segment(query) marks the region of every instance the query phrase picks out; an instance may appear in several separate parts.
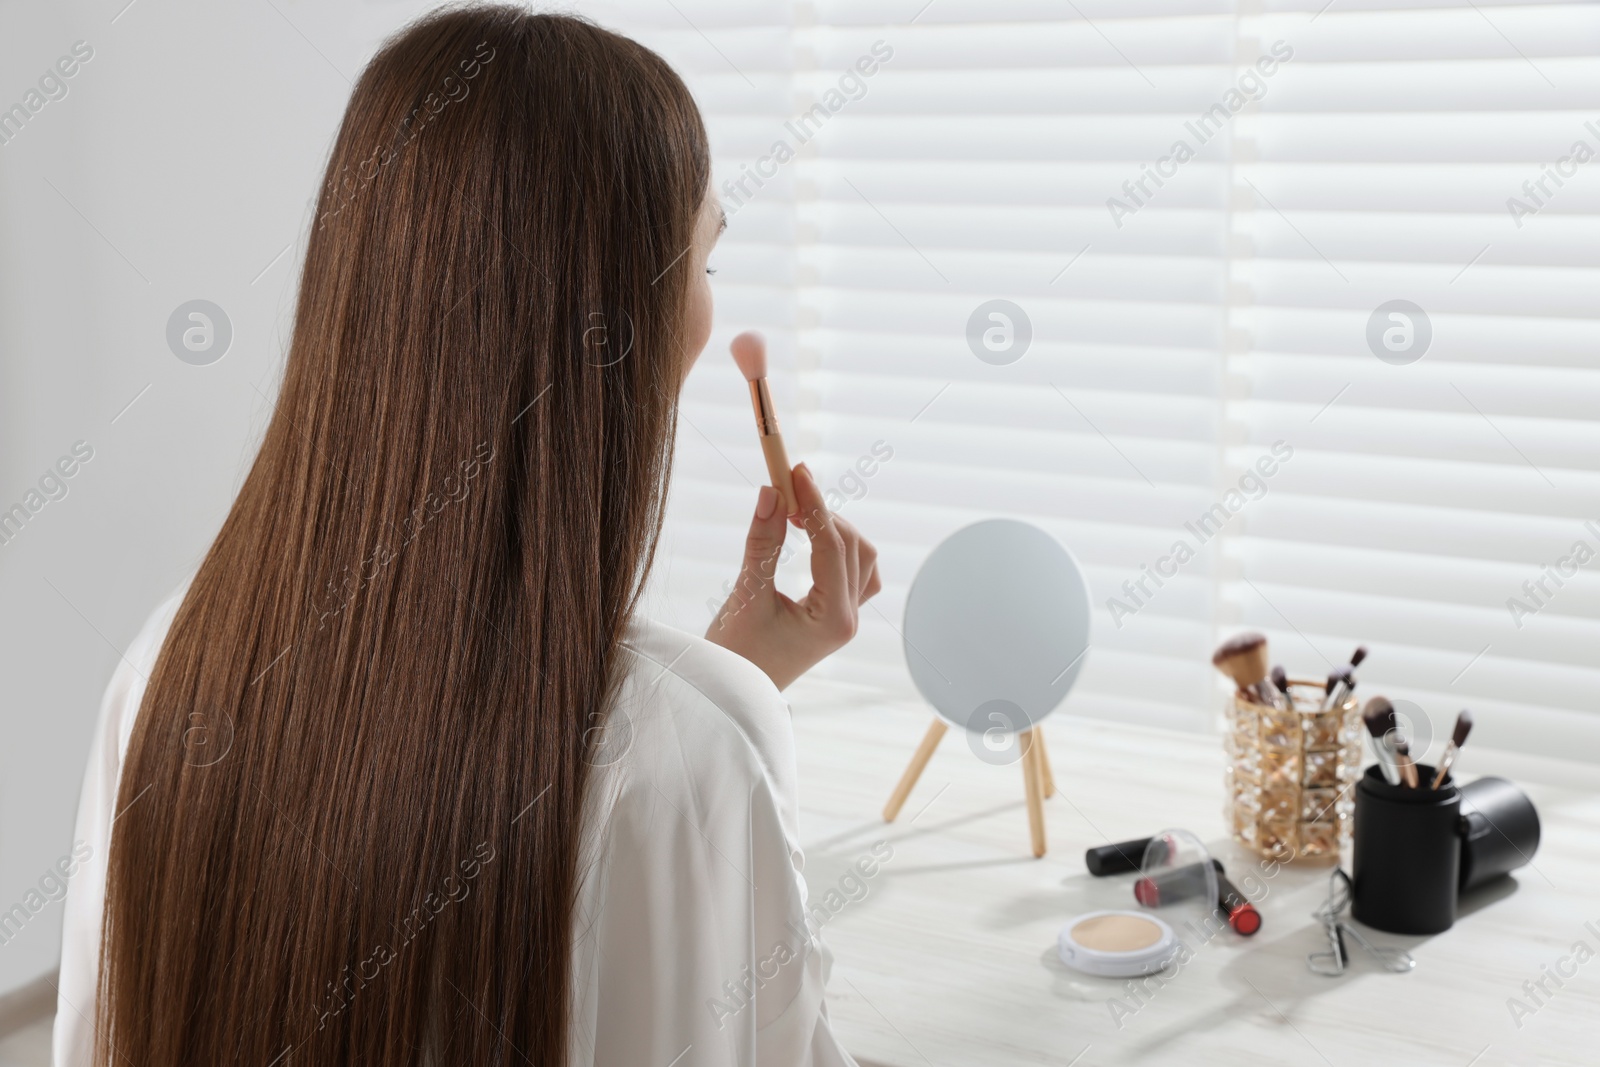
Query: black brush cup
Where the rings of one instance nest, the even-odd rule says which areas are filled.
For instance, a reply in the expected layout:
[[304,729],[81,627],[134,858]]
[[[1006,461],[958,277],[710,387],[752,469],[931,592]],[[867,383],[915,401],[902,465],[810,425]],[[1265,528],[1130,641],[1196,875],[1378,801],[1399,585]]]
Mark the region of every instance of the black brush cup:
[[1452,783],[1435,790],[1425,788],[1434,775],[1432,766],[1417,765],[1422,788],[1412,789],[1387,784],[1377,766],[1370,767],[1356,786],[1352,870],[1352,916],[1374,929],[1399,934],[1433,934],[1449,929],[1454,922],[1461,867],[1461,793]]

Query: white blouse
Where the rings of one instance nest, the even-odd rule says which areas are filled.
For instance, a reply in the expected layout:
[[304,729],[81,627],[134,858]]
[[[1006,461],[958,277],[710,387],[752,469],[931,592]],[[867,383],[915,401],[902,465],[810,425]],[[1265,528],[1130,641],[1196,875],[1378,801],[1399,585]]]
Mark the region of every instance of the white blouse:
[[[729,650],[663,625],[636,618],[624,643],[627,675],[601,737],[596,771],[592,773],[573,932],[568,1065],[854,1067],[830,1029],[823,993],[829,959],[815,924],[809,924],[799,836],[792,727],[786,702],[761,669]],[[155,611],[117,669],[105,694],[77,814],[75,838],[89,853],[68,887],[53,1047],[55,1067],[88,1067],[92,1060],[98,951],[108,849],[121,765],[149,674],[182,597],[182,590]]]

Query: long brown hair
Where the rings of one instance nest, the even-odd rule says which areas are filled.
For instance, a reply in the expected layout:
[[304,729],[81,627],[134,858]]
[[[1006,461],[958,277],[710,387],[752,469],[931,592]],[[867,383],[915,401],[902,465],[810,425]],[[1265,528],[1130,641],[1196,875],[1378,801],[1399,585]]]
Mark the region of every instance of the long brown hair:
[[691,239],[710,170],[704,128],[684,84],[654,52],[575,18],[476,5],[433,14],[391,39],[360,76],[336,140],[309,240],[284,380],[262,446],[226,521],[183,600],[148,684],[121,776],[102,941],[97,1063],[137,1065],[561,1063],[566,1058],[569,957],[586,773],[620,667],[620,643],[657,542],[684,358]]

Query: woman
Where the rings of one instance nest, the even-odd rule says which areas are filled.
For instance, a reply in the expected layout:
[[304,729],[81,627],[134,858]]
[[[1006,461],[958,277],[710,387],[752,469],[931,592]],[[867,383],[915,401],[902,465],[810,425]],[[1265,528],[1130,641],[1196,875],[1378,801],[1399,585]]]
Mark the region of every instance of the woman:
[[824,954],[806,924],[788,711],[778,691],[854,634],[857,606],[879,589],[873,548],[827,509],[808,470],[794,471],[816,587],[799,603],[775,592],[770,576],[788,525],[771,487],[759,490],[739,590],[703,640],[634,617],[659,532],[681,382],[712,329],[706,260],[720,228],[702,122],[684,84],[648,49],[575,19],[489,6],[435,14],[390,41],[359,79],[335,144],[308,247],[285,378],[260,452],[218,537],[190,584],[154,614],[110,684],[82,798],[77,835],[92,852],[69,898],[56,1035],[57,1064],[643,1064],[847,1064],[823,1009]]

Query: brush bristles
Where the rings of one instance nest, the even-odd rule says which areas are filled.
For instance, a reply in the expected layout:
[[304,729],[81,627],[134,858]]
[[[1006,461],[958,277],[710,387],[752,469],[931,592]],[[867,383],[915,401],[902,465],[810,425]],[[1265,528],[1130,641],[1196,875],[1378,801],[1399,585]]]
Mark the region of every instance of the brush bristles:
[[1463,710],[1458,716],[1452,737],[1452,741],[1458,748],[1462,746],[1467,738],[1473,726],[1473,718],[1470,710]]
[[1254,652],[1266,643],[1265,635],[1257,633],[1245,633],[1236,636],[1223,643],[1214,654],[1212,660],[1214,666],[1220,667],[1224,661],[1243,654]]
[[765,343],[763,335],[755,331],[748,331],[735,336],[730,345],[730,350],[736,364],[745,378],[751,382],[767,377],[767,363]]
[[1393,705],[1386,698],[1379,696],[1371,699],[1362,713],[1362,717],[1368,731],[1373,737],[1380,740],[1392,730],[1397,728]]
[[1350,663],[1351,668],[1358,666],[1363,662],[1369,652],[1365,646],[1358,646],[1351,658]]

